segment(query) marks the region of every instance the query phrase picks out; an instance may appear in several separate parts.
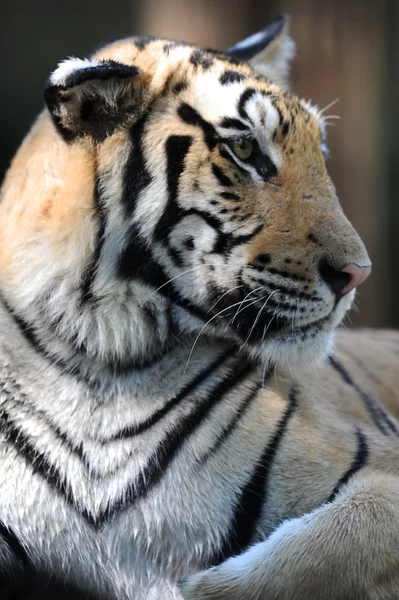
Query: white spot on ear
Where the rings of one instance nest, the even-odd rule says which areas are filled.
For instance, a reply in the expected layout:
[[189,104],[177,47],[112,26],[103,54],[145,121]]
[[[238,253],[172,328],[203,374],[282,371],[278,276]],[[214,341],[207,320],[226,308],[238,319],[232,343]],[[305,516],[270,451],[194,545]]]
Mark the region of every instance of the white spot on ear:
[[68,80],[72,73],[82,70],[86,69],[100,66],[101,64],[99,61],[87,59],[82,59],[71,57],[59,63],[57,68],[50,77],[50,83],[55,86],[66,86]]

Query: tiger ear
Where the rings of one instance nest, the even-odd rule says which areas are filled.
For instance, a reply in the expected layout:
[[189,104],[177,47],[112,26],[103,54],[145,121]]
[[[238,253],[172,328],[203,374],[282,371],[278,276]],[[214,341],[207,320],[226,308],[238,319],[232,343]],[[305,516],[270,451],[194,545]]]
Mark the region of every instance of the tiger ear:
[[60,64],[47,81],[44,92],[44,98],[56,126],[66,141],[70,141],[80,137],[89,136],[98,142],[112,134],[115,129],[123,126],[134,120],[143,96],[143,84],[139,69],[134,66],[130,66],[110,60],[104,61],[85,59],[70,58]]
[[295,54],[295,43],[288,34],[288,17],[283,14],[261,31],[239,42],[227,50],[226,54],[235,58],[248,62],[257,72],[286,89],[289,87],[289,73],[291,61]]

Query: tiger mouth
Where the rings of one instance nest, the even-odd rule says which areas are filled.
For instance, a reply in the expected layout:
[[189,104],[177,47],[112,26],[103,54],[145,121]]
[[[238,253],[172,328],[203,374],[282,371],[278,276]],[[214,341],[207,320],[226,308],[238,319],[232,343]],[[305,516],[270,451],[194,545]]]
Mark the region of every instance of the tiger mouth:
[[[297,325],[288,332],[290,337],[296,337],[300,336],[303,340],[309,337],[315,337],[319,333],[324,330],[324,325],[331,325],[331,314],[326,316],[309,322],[302,325]],[[286,341],[284,334],[284,341]]]
[[[231,329],[243,342],[253,346],[260,345],[269,341],[279,341],[293,343],[317,336],[320,332],[325,331],[326,326],[331,326],[331,313],[325,316],[302,324],[293,322],[289,317],[279,315],[270,311],[261,315],[257,314],[252,318],[231,319],[227,323],[227,328]],[[227,317],[222,320],[226,321]]]

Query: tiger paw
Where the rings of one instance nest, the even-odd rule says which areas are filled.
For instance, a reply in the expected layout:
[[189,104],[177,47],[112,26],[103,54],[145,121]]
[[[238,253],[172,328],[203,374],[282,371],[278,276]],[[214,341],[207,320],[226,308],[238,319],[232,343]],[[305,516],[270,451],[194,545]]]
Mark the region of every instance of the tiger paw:
[[180,584],[181,593],[185,600],[258,600],[258,596],[254,596],[249,592],[244,591],[237,572],[227,572],[226,568],[220,568],[216,567],[208,570],[203,571],[189,577]]

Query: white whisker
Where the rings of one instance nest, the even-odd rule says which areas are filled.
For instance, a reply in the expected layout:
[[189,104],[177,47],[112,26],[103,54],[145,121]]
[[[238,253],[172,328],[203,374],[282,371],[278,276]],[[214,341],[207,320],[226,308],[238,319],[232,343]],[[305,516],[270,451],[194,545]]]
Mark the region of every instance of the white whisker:
[[237,302],[223,309],[209,319],[203,326],[198,334],[195,339],[189,355],[185,366],[184,373],[186,373],[189,363],[195,347],[200,337],[207,326],[216,318],[223,313],[238,305],[239,305],[243,302]]
[[[247,294],[241,302],[240,304],[244,303],[247,299],[251,295],[256,292],[262,289],[264,289],[263,286],[259,286],[261,287],[256,288]],[[239,313],[240,311],[240,307],[239,307],[236,312],[232,319],[227,323],[226,328],[230,326],[232,324]],[[256,302],[257,298],[255,301]]]
[[243,348],[250,338],[251,335],[258,321],[263,310],[266,306],[271,297],[276,293],[280,291],[278,290],[274,290],[267,298],[266,300],[258,312],[256,317],[247,337],[239,349],[240,350]]
[[276,315],[274,314],[271,318],[268,324],[265,328],[262,337],[262,342],[263,344],[267,331],[270,326]]
[[242,284],[238,286],[236,286],[228,290],[219,297],[218,299],[207,312],[211,312],[215,307],[221,300],[224,297],[228,294],[237,289],[244,287]]
[[209,266],[217,266],[215,265],[208,264],[205,264],[201,265],[197,265],[181,273],[180,273],[167,281],[151,293],[143,302],[140,306],[140,308],[146,304],[151,298],[153,296],[159,291],[167,285],[168,285],[175,280],[187,274],[200,268],[208,267],[209,269]]
[[338,98],[336,98],[336,99],[332,101],[328,104],[322,109],[319,112],[319,116],[322,116],[326,111],[337,103],[338,103],[340,99]]

